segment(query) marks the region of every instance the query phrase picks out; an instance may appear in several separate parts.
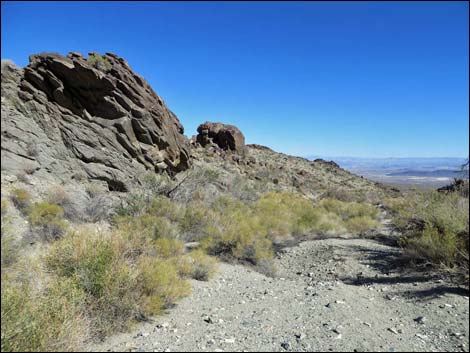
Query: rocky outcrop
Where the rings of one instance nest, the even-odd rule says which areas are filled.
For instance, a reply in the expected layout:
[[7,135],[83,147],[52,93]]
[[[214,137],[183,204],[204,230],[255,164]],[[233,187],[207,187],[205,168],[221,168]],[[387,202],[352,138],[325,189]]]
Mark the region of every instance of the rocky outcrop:
[[243,155],[245,151],[245,140],[244,136],[238,128],[232,125],[228,125],[220,123],[206,122],[198,126],[198,134],[196,138],[197,142],[203,147],[214,144],[224,150],[234,151]]
[[91,52],[87,59],[78,53],[69,53],[67,57],[53,53],[44,53],[30,56],[30,64],[22,70],[9,63],[2,63],[2,170],[15,171],[25,165],[33,166],[39,172],[51,173],[66,178],[81,176],[106,181],[112,190],[126,190],[140,173],[146,170],[167,171],[170,175],[186,169],[190,166],[190,143],[183,134],[183,127],[176,117],[142,77],[134,73],[126,61],[114,54],[108,52],[103,56]]

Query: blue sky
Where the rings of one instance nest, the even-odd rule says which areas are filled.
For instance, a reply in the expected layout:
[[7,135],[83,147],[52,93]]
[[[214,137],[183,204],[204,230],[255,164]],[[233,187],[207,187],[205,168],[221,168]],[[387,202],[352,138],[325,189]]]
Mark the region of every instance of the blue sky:
[[142,74],[180,119],[188,136],[194,134],[198,125],[207,120],[234,124],[242,130],[248,143],[260,143],[289,154],[302,155],[383,157],[468,156],[469,143],[469,37],[469,12],[467,2],[189,2],[168,3],[136,2],[1,2],[2,26],[1,56],[25,67],[30,54],[49,50],[65,54],[71,51],[113,52],[125,58],[134,70]]

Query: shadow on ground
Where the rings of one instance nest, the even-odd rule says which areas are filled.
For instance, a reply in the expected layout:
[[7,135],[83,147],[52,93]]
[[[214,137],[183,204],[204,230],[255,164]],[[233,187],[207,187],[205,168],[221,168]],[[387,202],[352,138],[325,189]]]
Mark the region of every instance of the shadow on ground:
[[[444,282],[442,279],[442,273],[438,272],[431,264],[425,264],[418,266],[411,264],[409,260],[403,254],[399,248],[389,248],[381,250],[360,246],[350,246],[352,251],[361,254],[359,262],[378,272],[377,276],[371,277],[365,277],[359,274],[355,277],[345,277],[340,279],[346,284],[358,286],[380,284],[390,285],[403,284],[413,285],[411,286],[405,286],[403,290],[393,292],[392,294],[408,298],[419,299],[431,299],[446,294],[452,294],[464,296],[469,296],[469,289],[462,286],[458,283],[453,284],[448,277]],[[387,245],[388,240],[384,238],[371,239],[379,243]]]

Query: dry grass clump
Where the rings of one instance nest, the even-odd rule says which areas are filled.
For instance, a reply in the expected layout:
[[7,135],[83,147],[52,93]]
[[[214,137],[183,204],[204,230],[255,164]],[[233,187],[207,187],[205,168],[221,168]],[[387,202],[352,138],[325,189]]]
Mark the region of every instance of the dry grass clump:
[[31,195],[24,189],[18,188],[16,188],[11,191],[10,195],[10,199],[17,209],[23,212],[30,206],[31,202]]

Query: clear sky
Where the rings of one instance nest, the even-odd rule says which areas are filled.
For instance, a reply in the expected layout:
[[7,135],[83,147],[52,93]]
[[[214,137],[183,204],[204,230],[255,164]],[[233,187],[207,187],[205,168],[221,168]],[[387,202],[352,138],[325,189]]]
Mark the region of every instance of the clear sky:
[[469,8],[467,2],[282,2],[158,2],[1,2],[1,55],[24,67],[31,53],[50,51],[66,54],[70,51],[89,52],[113,52],[125,58],[134,70],[144,76],[180,119],[188,136],[195,134],[198,125],[207,120],[234,124],[242,130],[248,143],[260,143],[289,154],[306,155],[380,157],[443,156],[466,157],[469,149]]

